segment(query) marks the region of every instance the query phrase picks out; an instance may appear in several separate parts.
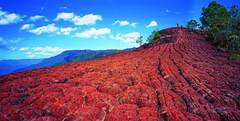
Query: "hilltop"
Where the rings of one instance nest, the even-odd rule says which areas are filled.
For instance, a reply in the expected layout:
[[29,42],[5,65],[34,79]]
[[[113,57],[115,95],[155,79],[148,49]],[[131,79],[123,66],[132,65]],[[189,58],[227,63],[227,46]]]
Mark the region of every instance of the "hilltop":
[[240,62],[228,60],[229,54],[219,51],[207,41],[203,35],[197,32],[193,32],[189,29],[177,28],[170,28],[161,31],[161,37],[157,42],[143,46],[135,50],[126,52],[122,52],[98,59],[80,62],[75,62],[58,66],[33,70],[29,71],[20,72],[0,77],[0,120],[55,120],[105,120],[109,121],[120,120],[124,121],[129,120],[133,121],[138,120],[161,120],[165,121],[170,120],[190,120],[194,121],[209,120],[227,120],[236,121],[240,119]]

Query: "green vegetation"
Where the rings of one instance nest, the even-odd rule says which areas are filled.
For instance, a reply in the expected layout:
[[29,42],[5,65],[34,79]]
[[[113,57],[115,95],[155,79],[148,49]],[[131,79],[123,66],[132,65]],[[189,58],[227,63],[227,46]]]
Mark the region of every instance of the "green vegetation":
[[187,27],[188,28],[197,29],[199,27],[199,23],[195,20],[190,20],[189,22],[188,20]]
[[202,11],[202,16],[200,19],[200,20],[202,23],[203,28],[209,35],[209,36],[215,45],[216,44],[218,47],[223,48],[227,48],[226,45],[227,47],[226,41],[228,40],[225,40],[227,36],[228,33],[226,29],[228,28],[228,24],[230,15],[229,14],[227,10],[224,6],[222,6],[216,2],[214,1],[215,2],[211,2],[207,8],[203,8]]
[[154,43],[155,42],[159,40],[161,36],[160,31],[159,30],[156,30],[152,31],[152,32],[148,37],[145,43],[143,37],[144,36],[140,36],[136,41],[137,44],[141,46],[141,45]]
[[180,27],[180,24],[178,23],[177,22],[176,27]]
[[140,36],[136,41],[136,43],[140,45],[140,46],[144,44],[143,36]]
[[232,34],[229,38],[230,42],[229,49],[230,47],[231,51],[238,51],[239,49],[238,44],[239,38],[240,37],[235,34]]
[[153,43],[157,41],[159,38],[160,40],[161,35],[159,30],[154,30],[156,31],[153,31],[149,37],[147,39],[147,43]]
[[[202,24],[201,28],[207,33],[210,41],[219,48],[229,51],[232,54],[231,58],[234,59],[239,59],[240,54],[240,9],[235,5],[228,10],[228,9],[214,1],[208,5],[208,7],[202,9],[202,15],[200,19],[200,20]],[[196,21],[192,20],[188,22],[187,27],[191,28],[196,27]]]
[[240,53],[232,53],[230,57],[231,60],[240,60]]
[[184,28],[182,27],[184,26],[178,23],[176,23],[176,27],[180,28]]

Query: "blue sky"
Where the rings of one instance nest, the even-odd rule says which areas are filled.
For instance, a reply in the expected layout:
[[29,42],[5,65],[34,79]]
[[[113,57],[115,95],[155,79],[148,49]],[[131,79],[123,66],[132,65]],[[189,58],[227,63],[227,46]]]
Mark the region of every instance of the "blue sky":
[[[92,49],[96,50],[103,49],[121,49],[134,47],[136,46],[135,39],[142,35],[145,39],[153,30],[176,26],[176,22],[183,25],[190,19],[198,19],[201,14],[201,8],[208,5],[211,0],[170,0],[166,1],[160,0],[50,0],[0,0],[0,54],[1,52],[0,60],[7,59],[45,58],[56,55],[66,50],[73,50]],[[240,5],[239,0],[216,0],[221,4],[227,7],[231,7],[234,4]]]

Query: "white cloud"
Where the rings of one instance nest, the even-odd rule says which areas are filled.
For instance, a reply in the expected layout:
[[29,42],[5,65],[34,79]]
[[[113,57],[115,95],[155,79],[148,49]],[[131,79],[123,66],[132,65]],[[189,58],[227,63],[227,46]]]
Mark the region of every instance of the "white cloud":
[[66,27],[64,28],[60,28],[60,33],[64,35],[68,35],[72,32],[78,30],[76,28]]
[[54,19],[55,21],[62,20],[70,20],[75,16],[74,13],[60,12],[62,13],[58,13],[57,17]]
[[136,27],[136,24],[138,23],[133,22],[135,23],[131,23],[130,26],[132,27]]
[[9,13],[5,11],[2,11],[0,7],[0,25],[5,25],[13,23],[17,23],[21,21],[22,21],[23,16],[19,15],[15,13]]
[[36,21],[42,19],[47,22],[48,20],[45,16],[37,15],[33,16],[32,15],[29,19],[32,21]]
[[77,16],[75,16],[72,20],[75,25],[91,25],[95,24],[98,20],[101,21],[102,19],[103,18],[99,15],[89,14],[85,15],[83,17]]
[[158,23],[157,22],[153,20],[154,21],[152,21],[145,27],[147,28],[154,27],[158,26]]
[[21,47],[23,48],[19,48],[19,51],[28,51],[29,49],[30,48]]
[[63,13],[58,13],[57,17],[54,19],[55,21],[62,20],[69,21],[75,24],[76,25],[91,25],[96,24],[97,21],[101,21],[102,19],[102,17],[100,15],[88,14],[81,17],[82,16],[78,16],[73,13],[61,12]]
[[130,43],[134,42],[141,36],[139,32],[130,32],[132,33],[122,34],[119,33],[114,36],[115,35],[111,35],[110,38],[113,39],[123,41],[125,43]]
[[44,33],[53,33],[58,31],[58,26],[57,28],[55,24],[48,24],[50,25],[42,26],[28,31],[37,35],[40,35]]
[[26,24],[22,25],[23,26],[19,29],[22,30],[27,30],[31,29],[36,25],[32,24]]
[[133,23],[130,22],[125,20],[121,21],[120,20],[116,20],[113,24],[114,25],[124,26],[128,26],[135,27],[137,23],[133,22]]
[[114,25],[119,24],[121,26],[126,26],[130,24],[128,21],[120,21],[118,20],[113,23]]
[[68,50],[68,49],[56,47],[44,46],[46,47],[26,47],[18,48],[17,50],[22,52],[28,56],[29,57],[34,58],[32,57],[43,56],[48,57],[53,56],[59,54],[64,51]]
[[96,39],[97,38],[101,36],[107,35],[111,33],[111,29],[107,28],[101,28],[99,29],[93,28],[90,29],[82,32],[76,33],[76,37],[83,38],[92,38],[92,37]]
[[19,29],[21,30],[25,30],[31,33],[33,33],[37,35],[40,35],[46,33],[50,34],[53,33],[59,35],[68,35],[72,32],[76,31],[77,29],[78,28],[66,27],[62,27],[60,28],[58,27],[54,24],[50,24],[36,28],[33,27],[36,25],[32,24],[25,24]]

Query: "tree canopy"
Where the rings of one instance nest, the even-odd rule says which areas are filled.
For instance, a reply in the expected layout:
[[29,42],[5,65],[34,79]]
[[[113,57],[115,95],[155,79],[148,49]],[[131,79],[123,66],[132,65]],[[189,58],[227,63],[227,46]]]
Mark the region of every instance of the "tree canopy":
[[148,38],[147,39],[148,44],[149,43],[153,43],[154,42],[159,38],[160,38],[161,34],[160,35],[160,31],[156,30],[155,31],[154,30]]
[[140,36],[136,41],[136,43],[140,45],[140,46],[144,44],[143,36]]
[[195,20],[191,20],[187,22],[187,27],[190,28],[195,29],[199,27],[199,23]]
[[228,23],[229,21],[229,16],[230,16],[226,8],[223,6],[214,1],[209,4],[207,8],[203,8],[202,11],[202,17],[200,19],[205,30],[210,31],[214,28],[216,28],[220,30],[220,29],[224,29]]
[[237,5],[232,6],[229,10],[223,6],[214,1],[207,6],[207,7],[202,9],[202,15],[200,18],[200,22],[201,20],[202,27],[206,33],[208,33],[210,39],[217,47],[224,48],[230,51],[239,51],[240,41],[240,10]]

